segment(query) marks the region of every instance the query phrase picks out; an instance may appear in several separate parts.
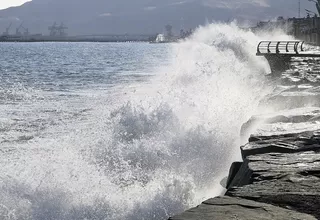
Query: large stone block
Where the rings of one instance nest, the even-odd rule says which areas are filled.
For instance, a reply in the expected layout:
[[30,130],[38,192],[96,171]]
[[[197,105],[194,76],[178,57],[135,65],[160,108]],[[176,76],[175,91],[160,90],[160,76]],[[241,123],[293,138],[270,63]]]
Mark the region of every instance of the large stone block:
[[[320,153],[312,151],[308,152],[301,152],[288,154],[272,153],[252,156],[248,156],[234,179],[239,181],[234,181],[231,185],[226,194],[226,195],[244,198],[267,203],[295,210],[301,212],[313,215],[320,219]],[[246,176],[246,178],[242,180],[242,176]],[[251,174],[248,178],[248,173]]]
[[241,129],[241,136],[244,137],[252,136],[250,137],[261,136],[270,136],[283,135],[293,133],[298,133],[320,129],[320,108],[310,107],[303,108],[299,108],[275,112],[271,112],[264,114],[252,116],[249,121],[244,124]]
[[269,136],[252,136],[249,140],[250,142],[243,146],[241,148],[242,157],[245,158],[251,155],[262,154],[274,152],[283,153],[290,153],[302,151],[320,150],[320,129],[315,131],[308,131],[299,133],[277,134]]
[[296,220],[316,220],[313,216],[296,212],[292,210],[282,208],[268,204],[262,203],[234,197],[224,196],[226,197],[219,197],[207,200],[197,207],[189,210],[179,215],[173,217],[168,220],[236,220],[234,219],[241,220],[289,220],[287,219]]

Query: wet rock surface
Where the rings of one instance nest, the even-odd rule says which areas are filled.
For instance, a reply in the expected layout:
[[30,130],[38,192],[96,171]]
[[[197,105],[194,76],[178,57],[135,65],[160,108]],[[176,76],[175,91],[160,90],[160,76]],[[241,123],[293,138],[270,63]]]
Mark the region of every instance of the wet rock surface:
[[257,220],[255,219],[268,220],[272,219],[285,220],[289,219],[296,220],[312,220],[317,219],[313,217],[313,216],[278,207],[272,205],[234,197],[225,196],[207,200],[197,207],[189,210],[181,214],[171,218],[168,220],[204,220],[208,219],[213,220],[235,220],[233,219],[242,220]]
[[[320,153],[309,151],[289,154],[273,153],[251,156],[247,157],[242,167],[241,167],[234,180],[238,180],[233,182],[226,195],[239,197],[267,203],[313,215],[319,219],[320,217]],[[241,179],[241,177],[246,175],[246,179]],[[250,173],[249,177],[245,174]]]
[[262,136],[264,135],[258,136],[251,136],[249,143],[241,147],[242,154],[243,158],[252,155],[269,153],[273,152],[286,153],[290,153],[302,151],[316,150],[314,151],[320,150],[320,130],[313,131],[307,131],[296,133],[291,133],[278,135],[278,136],[274,135],[266,136],[268,135]]
[[253,117],[242,126],[241,133],[242,137],[249,137],[249,142],[240,148],[244,162],[236,162],[232,164],[227,181],[227,191],[224,197],[217,197],[204,202],[199,206],[170,219],[173,220],[185,220],[240,219],[320,219],[320,64],[319,59],[307,59],[295,58],[291,65],[291,69],[283,73],[277,80],[277,85],[272,93],[261,101],[260,108],[267,111]]

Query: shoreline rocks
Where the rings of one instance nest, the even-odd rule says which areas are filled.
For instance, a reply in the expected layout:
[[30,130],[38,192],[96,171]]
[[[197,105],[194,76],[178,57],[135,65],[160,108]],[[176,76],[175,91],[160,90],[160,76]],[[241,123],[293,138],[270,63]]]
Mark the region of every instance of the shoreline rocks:
[[204,220],[208,219],[213,220],[227,219],[248,220],[258,220],[256,219],[265,220],[275,219],[282,220],[286,220],[290,219],[295,220],[317,220],[313,216],[301,213],[291,210],[282,208],[272,205],[235,197],[223,196],[225,197],[218,197],[211,199],[207,200],[197,207],[189,210],[181,214],[168,219],[171,220]]
[[[274,93],[264,99],[261,104],[261,109],[272,107],[274,112],[254,116],[242,126],[241,136],[250,136],[248,143],[241,147],[243,162],[234,162],[231,167],[227,181],[225,195],[207,200],[200,205],[181,214],[170,218],[170,220],[202,220],[255,219],[259,220],[266,219],[320,219],[320,88],[320,76],[313,72],[300,74],[294,71],[293,70],[291,76],[288,71],[282,74],[282,86],[287,88],[279,92],[276,88]],[[294,68],[299,70],[307,68],[318,70],[320,65],[315,62],[306,63],[296,60]],[[306,85],[295,86],[298,82],[310,83]],[[304,77],[296,80],[300,75]]]

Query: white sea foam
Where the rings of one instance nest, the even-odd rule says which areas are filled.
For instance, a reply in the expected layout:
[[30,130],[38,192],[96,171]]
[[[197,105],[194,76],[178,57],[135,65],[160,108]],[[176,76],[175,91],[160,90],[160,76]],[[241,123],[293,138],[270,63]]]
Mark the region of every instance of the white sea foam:
[[[256,45],[262,38],[249,31],[240,29],[234,24],[213,24],[199,28],[191,38],[183,42],[172,45],[171,64],[164,68],[159,62],[159,71],[145,83],[135,84],[124,89],[116,88],[111,94],[92,90],[80,94],[72,101],[53,101],[51,108],[58,108],[59,120],[43,134],[27,142],[19,143],[3,143],[0,165],[0,219],[60,219],[132,219],[165,219],[169,216],[197,204],[203,200],[221,194],[219,183],[221,176],[227,174],[230,163],[239,157],[239,139],[240,127],[255,111],[259,101],[269,89],[264,82],[264,77],[268,70],[268,66],[265,60],[255,56]],[[289,39],[284,35],[269,33],[262,39]]]

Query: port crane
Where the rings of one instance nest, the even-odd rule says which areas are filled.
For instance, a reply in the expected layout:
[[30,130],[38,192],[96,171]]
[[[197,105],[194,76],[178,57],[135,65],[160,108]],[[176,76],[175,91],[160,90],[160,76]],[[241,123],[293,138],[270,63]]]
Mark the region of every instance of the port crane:
[[53,25],[48,27],[48,28],[50,32],[50,36],[57,36],[62,37],[67,35],[65,31],[65,30],[69,28],[65,26],[63,22],[62,22],[59,27],[56,22]]
[[[23,36],[21,35],[28,36],[29,34],[29,29],[24,27],[22,22],[21,25],[17,28],[16,29],[16,35],[19,36]],[[19,31],[22,29],[24,32],[23,33]]]
[[28,36],[29,34],[29,29],[24,27],[25,26],[21,26],[21,27],[24,31],[23,35],[24,33],[24,36]]
[[22,22],[18,28],[16,28],[16,34],[17,36],[21,36],[22,34],[20,31],[20,30],[22,27],[23,23]]
[[66,30],[69,28],[67,27],[63,24],[63,21],[58,28],[58,29],[59,36],[63,37],[61,36],[66,36],[66,34],[65,30]]
[[8,36],[9,34],[9,32],[12,26],[12,23],[9,23],[11,24],[7,27],[5,32],[3,32],[4,37],[5,36]]
[[57,26],[56,21],[53,25],[48,27],[48,29],[50,32],[50,36],[56,36],[57,34]]

